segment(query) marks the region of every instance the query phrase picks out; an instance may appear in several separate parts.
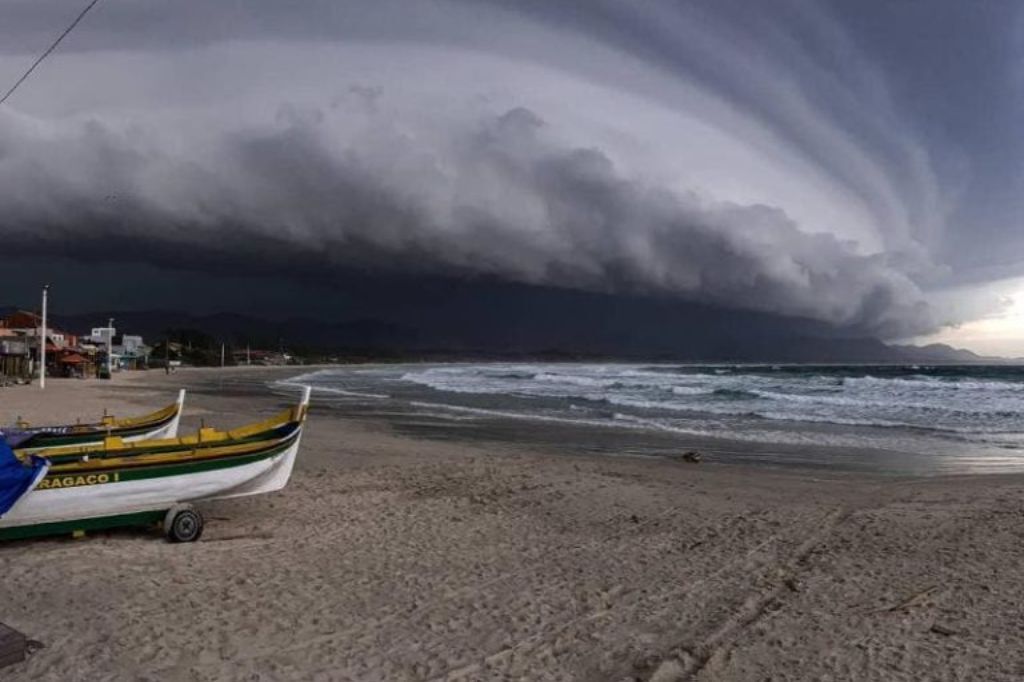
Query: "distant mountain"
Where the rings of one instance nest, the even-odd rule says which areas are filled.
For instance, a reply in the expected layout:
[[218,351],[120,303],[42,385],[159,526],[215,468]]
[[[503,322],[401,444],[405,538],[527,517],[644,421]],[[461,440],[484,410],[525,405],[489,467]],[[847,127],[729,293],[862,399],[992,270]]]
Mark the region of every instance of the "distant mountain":
[[1001,358],[984,357],[966,349],[958,349],[945,344],[936,343],[925,346],[903,345],[893,345],[889,347],[897,352],[906,354],[909,362],[929,364],[945,364],[954,363],[971,364],[987,362],[1000,362],[1005,360]]
[[[438,308],[393,314],[392,319],[364,317],[333,322],[306,318],[274,320],[234,314],[196,315],[175,311],[106,311],[74,315],[53,315],[53,324],[72,332],[84,333],[113,317],[119,331],[143,335],[150,344],[160,341],[172,329],[196,329],[237,348],[287,348],[326,354],[345,354],[363,357],[592,359],[603,358],[646,361],[715,362],[965,364],[1006,361],[937,343],[928,346],[888,345],[875,338],[848,337],[820,323],[671,302],[645,300],[633,305],[588,306],[571,299],[571,305],[498,305],[476,310]],[[13,309],[0,308],[0,316]]]

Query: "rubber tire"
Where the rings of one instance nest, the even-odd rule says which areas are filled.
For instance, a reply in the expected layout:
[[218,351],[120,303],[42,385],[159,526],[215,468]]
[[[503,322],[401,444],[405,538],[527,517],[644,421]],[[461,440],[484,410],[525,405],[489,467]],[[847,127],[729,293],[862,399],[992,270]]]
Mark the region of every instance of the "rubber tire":
[[167,526],[166,536],[169,542],[175,543],[194,542],[200,539],[204,526],[204,519],[197,509],[187,508],[176,512]]

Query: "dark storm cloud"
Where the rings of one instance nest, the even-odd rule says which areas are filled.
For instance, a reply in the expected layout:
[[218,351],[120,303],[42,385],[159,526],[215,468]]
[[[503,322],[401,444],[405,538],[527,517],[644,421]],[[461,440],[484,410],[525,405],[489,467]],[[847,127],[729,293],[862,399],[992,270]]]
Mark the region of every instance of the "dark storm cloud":
[[[192,154],[175,160],[163,149],[133,147],[133,140],[93,125],[82,126],[77,135],[54,143],[61,154],[45,154],[46,147],[14,135],[0,142],[0,167],[35,168],[30,178],[4,177],[9,197],[1,226],[14,248],[42,255],[63,243],[63,255],[123,257],[167,266],[304,275],[338,266],[442,274],[490,274],[513,281],[613,292],[676,294],[694,300],[819,319],[876,333],[895,334],[931,325],[915,285],[876,256],[862,256],[829,234],[805,234],[780,210],[768,206],[713,203],[623,177],[599,149],[562,147],[546,137],[543,123],[537,115],[521,107],[484,122],[467,138],[454,140],[445,157],[416,158],[422,151],[385,136],[332,156],[323,112],[287,115],[281,128],[269,133],[232,134],[220,140],[220,149],[206,151],[217,166],[201,166]],[[80,168],[113,167],[119,175],[73,186],[61,180],[69,156]],[[149,187],[138,183],[155,167],[162,168],[160,184]],[[61,187],[36,197],[29,190],[34,186]],[[33,162],[17,162],[19,154],[36,156]],[[175,189],[162,186],[176,180],[183,184]]]
[[[961,319],[930,307],[931,293],[947,282],[1020,274],[1024,265],[1010,231],[985,220],[1013,214],[1006,201],[990,210],[968,210],[956,202],[976,185],[969,150],[937,143],[937,121],[910,105],[886,49],[865,51],[863,37],[821,4],[780,0],[770,3],[467,2],[289,3],[159,3],[103,2],[0,116],[0,234],[16,253],[115,258],[213,273],[267,273],[325,281],[335,269],[498,277],[508,281],[597,291],[666,294],[697,302],[810,318],[862,332],[896,338]],[[16,1],[0,8],[0,76],[10,79],[74,12],[77,3]],[[984,246],[953,249],[971,225],[988,237]],[[1008,155],[1001,167],[1012,170],[1020,156]],[[982,315],[991,305],[959,306]],[[967,125],[946,113],[948,128]],[[1004,58],[1010,45],[986,59]]]

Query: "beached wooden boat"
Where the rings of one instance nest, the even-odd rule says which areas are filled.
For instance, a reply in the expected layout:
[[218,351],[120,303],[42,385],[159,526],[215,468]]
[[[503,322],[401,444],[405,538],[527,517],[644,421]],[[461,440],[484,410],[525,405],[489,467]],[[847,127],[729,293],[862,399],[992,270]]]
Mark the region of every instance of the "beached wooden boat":
[[[146,525],[164,520],[164,530],[172,541],[189,541],[197,539],[202,530],[202,518],[190,503],[273,492],[286,486],[294,464],[309,403],[308,387],[299,404],[276,417],[227,432],[206,428],[189,437],[129,443],[118,437],[107,438],[101,446],[62,448],[46,451],[46,470],[0,519],[0,540],[131,525]],[[28,465],[29,457],[19,451],[15,453]]]
[[21,451],[42,454],[57,448],[101,445],[106,437],[119,437],[125,442],[172,438],[176,437],[185,399],[185,390],[181,389],[175,403],[150,414],[138,417],[128,418],[103,417],[101,421],[94,423],[38,427],[18,426],[10,428],[0,428],[0,434],[12,447]]

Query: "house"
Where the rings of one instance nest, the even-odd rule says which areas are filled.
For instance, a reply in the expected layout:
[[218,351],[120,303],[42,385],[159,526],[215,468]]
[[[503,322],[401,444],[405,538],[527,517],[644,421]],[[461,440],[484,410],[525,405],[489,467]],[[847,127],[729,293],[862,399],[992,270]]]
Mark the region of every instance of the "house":
[[[143,337],[138,335],[118,334],[116,328],[112,326],[92,328],[90,334],[84,338],[81,347],[85,349],[95,349],[105,357],[108,346],[111,352],[111,367],[114,371],[142,369],[147,368],[152,349],[144,343]],[[101,366],[106,367],[105,359]]]
[[[33,338],[37,337],[42,326],[42,318],[38,313],[19,310],[0,321],[0,328],[9,330],[19,335]],[[74,347],[78,342],[78,335],[70,334],[48,324],[47,333],[48,342],[59,347]]]
[[21,310],[17,311],[0,320],[0,328],[8,329],[13,331],[20,332],[28,330],[38,330],[42,325],[41,316],[35,313]]
[[66,349],[56,355],[55,362],[59,376],[70,378],[88,378],[97,376],[98,370],[98,361],[95,353],[79,352],[70,349]]
[[8,329],[0,328],[0,384],[6,379],[26,379],[31,376],[32,364],[27,340]]
[[[41,316],[33,312],[18,310],[0,321],[0,329],[4,334],[4,339],[17,340],[18,344],[7,343],[8,349],[16,347],[17,351],[4,353],[5,359],[2,366],[11,368],[11,373],[5,372],[8,376],[30,377],[37,372],[40,344],[39,337],[42,324]],[[56,357],[67,349],[74,348],[78,343],[78,336],[65,332],[48,324],[46,337],[47,371],[59,375],[60,369]],[[15,360],[15,355],[21,359]]]
[[86,340],[93,344],[106,346],[108,340],[116,335],[116,328],[112,327],[106,327],[92,328],[90,334]]
[[[48,320],[46,339],[47,375],[61,377],[95,377],[105,372],[108,366],[106,350],[111,349],[110,369],[146,369],[152,350],[139,335],[118,334],[113,326],[92,328],[89,336],[79,336],[51,326]],[[10,376],[30,377],[38,373],[38,361],[40,345],[41,316],[33,312],[19,310],[0,320],[0,373]]]
[[152,349],[144,343],[142,336],[124,334],[114,337],[112,345],[114,364],[117,369],[143,369],[147,368]]

